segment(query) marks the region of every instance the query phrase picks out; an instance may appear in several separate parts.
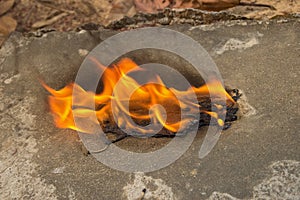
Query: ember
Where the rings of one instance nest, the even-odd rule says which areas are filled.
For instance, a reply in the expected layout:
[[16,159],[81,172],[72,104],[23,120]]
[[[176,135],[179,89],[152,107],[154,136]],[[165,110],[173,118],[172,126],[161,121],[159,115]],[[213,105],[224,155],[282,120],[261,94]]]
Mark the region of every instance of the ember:
[[[73,116],[92,120],[91,122],[95,124],[100,124],[104,132],[112,132],[119,133],[121,128],[144,135],[157,133],[156,129],[150,130],[144,128],[151,123],[157,125],[157,129],[163,128],[165,135],[172,135],[187,127],[195,120],[195,116],[200,113],[200,117],[199,126],[209,125],[211,117],[217,126],[221,126],[228,127],[230,121],[236,120],[236,115],[237,109],[236,104],[236,100],[239,96],[237,89],[232,91],[237,95],[233,98],[217,80],[212,80],[208,83],[200,87],[191,87],[184,91],[180,91],[166,86],[157,74],[154,78],[156,83],[149,83],[141,85],[129,75],[131,73],[145,70],[128,58],[124,58],[114,65],[110,67],[106,67],[102,65],[94,58],[90,58],[103,72],[101,79],[103,84],[102,91],[98,94],[89,91],[85,91],[82,87],[75,83],[70,84],[60,90],[54,90],[44,83],[41,83],[44,87],[51,95],[48,97],[50,109],[53,115],[55,124],[59,128],[68,128],[86,133],[93,133],[89,128],[75,124]],[[222,97],[226,96],[226,105],[218,104],[211,105],[210,98],[217,98]],[[212,106],[221,112],[227,112],[225,122],[220,118],[217,112],[213,112],[211,108]],[[189,99],[190,94],[195,94],[198,100],[196,104]],[[182,118],[182,109],[188,110],[188,115]],[[95,105],[95,109],[88,106],[92,100]],[[96,115],[98,120],[93,120],[92,115]],[[76,95],[75,102],[73,95]],[[118,117],[113,118],[113,114]],[[131,95],[130,91],[134,91]],[[114,88],[118,85],[117,89]]]

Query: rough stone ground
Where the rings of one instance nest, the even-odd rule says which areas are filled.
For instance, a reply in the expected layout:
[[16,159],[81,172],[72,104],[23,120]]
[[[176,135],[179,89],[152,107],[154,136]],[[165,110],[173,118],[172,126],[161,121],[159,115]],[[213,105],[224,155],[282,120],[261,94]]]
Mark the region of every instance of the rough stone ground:
[[[158,171],[145,174],[141,173],[131,174],[115,171],[98,162],[91,156],[84,156],[81,150],[81,144],[76,132],[69,130],[63,130],[55,128],[47,108],[46,96],[48,95],[37,80],[41,78],[52,87],[59,88],[74,80],[77,71],[84,57],[84,52],[88,51],[115,32],[104,30],[90,32],[86,31],[65,33],[51,32],[39,37],[25,37],[17,33],[12,34],[0,49],[0,169],[0,199],[142,199],[142,189],[147,189],[143,199],[298,199],[300,195],[300,149],[299,122],[300,118],[299,95],[300,32],[299,19],[290,19],[268,22],[238,21],[224,22],[194,27],[187,25],[174,26],[170,28],[183,32],[198,41],[210,54],[218,65],[226,84],[241,89],[247,98],[247,102],[254,107],[255,112],[236,121],[230,129],[224,131],[218,143],[210,154],[202,160],[198,160],[198,151],[205,135],[205,129],[200,130],[192,146],[181,158],[171,165]],[[124,144],[131,145],[130,140],[126,140]],[[159,138],[153,141],[159,142]],[[152,140],[151,145],[155,145]]]

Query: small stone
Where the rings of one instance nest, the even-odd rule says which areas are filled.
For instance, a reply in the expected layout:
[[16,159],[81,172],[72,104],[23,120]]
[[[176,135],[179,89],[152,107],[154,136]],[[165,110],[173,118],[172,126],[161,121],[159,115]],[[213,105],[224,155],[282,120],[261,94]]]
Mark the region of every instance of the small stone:
[[193,169],[190,173],[191,176],[195,177],[197,174],[197,169]]
[[87,32],[86,30],[81,30],[77,33],[79,34],[83,34]]
[[167,17],[165,17],[158,20],[158,22],[162,25],[169,25],[171,20]]
[[242,22],[241,25],[244,26],[248,25],[248,23],[246,22]]
[[53,168],[52,173],[57,174],[62,174],[64,171],[65,167],[59,167],[54,169]]
[[85,49],[79,49],[78,52],[80,56],[84,57],[84,56],[88,55],[89,51]]
[[4,81],[5,84],[9,84],[14,80],[12,79],[16,79],[20,77],[20,74],[17,74],[5,80]]
[[10,84],[12,82],[12,78],[12,77],[5,80],[4,81],[5,84]]

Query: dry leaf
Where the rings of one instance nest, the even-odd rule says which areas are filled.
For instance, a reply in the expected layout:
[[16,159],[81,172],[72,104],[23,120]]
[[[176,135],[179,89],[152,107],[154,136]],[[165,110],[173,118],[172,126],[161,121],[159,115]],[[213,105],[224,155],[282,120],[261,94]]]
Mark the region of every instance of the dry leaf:
[[212,11],[218,11],[226,9],[231,8],[240,4],[240,0],[199,0],[201,3],[201,7],[200,9]]
[[127,16],[131,17],[135,15],[136,14],[136,10],[134,6],[132,6],[128,11],[126,15]]
[[17,25],[17,21],[14,19],[8,16],[3,16],[1,17],[0,18],[0,34],[4,35],[8,35],[9,34],[15,30]]
[[239,4],[241,0],[172,0],[134,0],[134,4],[135,4],[137,10],[142,12],[153,13],[158,11],[167,7],[174,8],[195,8],[204,10],[217,11],[233,7]]
[[174,6],[173,4],[172,8],[199,8],[201,5],[201,1],[197,0],[176,0]]
[[0,0],[0,16],[4,14],[13,6],[15,1],[13,0]]
[[114,21],[121,19],[125,16],[132,17],[136,12],[134,5],[133,0],[116,0],[112,2],[111,5],[110,9],[106,17],[106,20],[102,22],[102,24],[107,25]]
[[39,28],[44,27],[50,25],[54,23],[63,17],[69,14],[66,13],[62,13],[60,14],[55,16],[50,19],[46,20],[39,21],[33,24],[32,27],[33,28]]
[[157,11],[165,8],[171,5],[171,4],[170,0],[134,0],[134,3],[136,7],[136,10],[142,12],[153,13]]
[[110,11],[111,13],[126,14],[130,9],[133,5],[133,1],[131,0],[116,0],[112,2],[112,7]]

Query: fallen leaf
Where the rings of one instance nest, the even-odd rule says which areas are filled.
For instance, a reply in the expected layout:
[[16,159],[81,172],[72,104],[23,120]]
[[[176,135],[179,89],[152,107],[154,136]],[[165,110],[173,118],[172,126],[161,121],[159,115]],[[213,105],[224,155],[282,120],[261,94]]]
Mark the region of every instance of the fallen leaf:
[[226,9],[231,8],[240,4],[240,0],[200,0],[201,4],[201,8],[200,9],[212,11],[218,11]]
[[171,5],[171,0],[134,0],[134,3],[136,7],[136,10],[142,12],[153,13],[157,11],[165,8]]
[[17,21],[14,19],[8,16],[3,16],[1,17],[0,18],[0,34],[1,34],[5,36],[9,34],[15,30],[17,25]]
[[0,16],[6,13],[14,4],[15,0],[0,0]]
[[136,14],[136,10],[134,6],[133,0],[116,0],[111,3],[111,6],[107,15],[106,16],[106,20],[102,22],[103,25],[107,25],[111,23],[112,21],[116,21],[121,19],[125,16],[131,17]]
[[125,0],[127,1],[121,0],[116,0],[112,2],[112,7],[110,11],[112,13],[126,14],[130,9],[133,5],[133,1],[131,0]]
[[134,16],[136,14],[136,10],[134,6],[132,6],[128,11],[126,15],[130,17]]
[[176,0],[175,4],[174,4],[173,8],[197,8],[201,7],[201,2],[200,2],[197,0]]
[[63,17],[69,14],[67,13],[62,13],[60,14],[55,16],[50,19],[46,20],[39,21],[33,24],[32,27],[33,28],[39,28],[44,27],[50,25],[54,23]]
[[137,10],[142,12],[153,13],[158,11],[167,7],[174,8],[193,8],[212,11],[218,11],[233,7],[240,4],[240,0],[134,0],[134,4],[135,4]]

